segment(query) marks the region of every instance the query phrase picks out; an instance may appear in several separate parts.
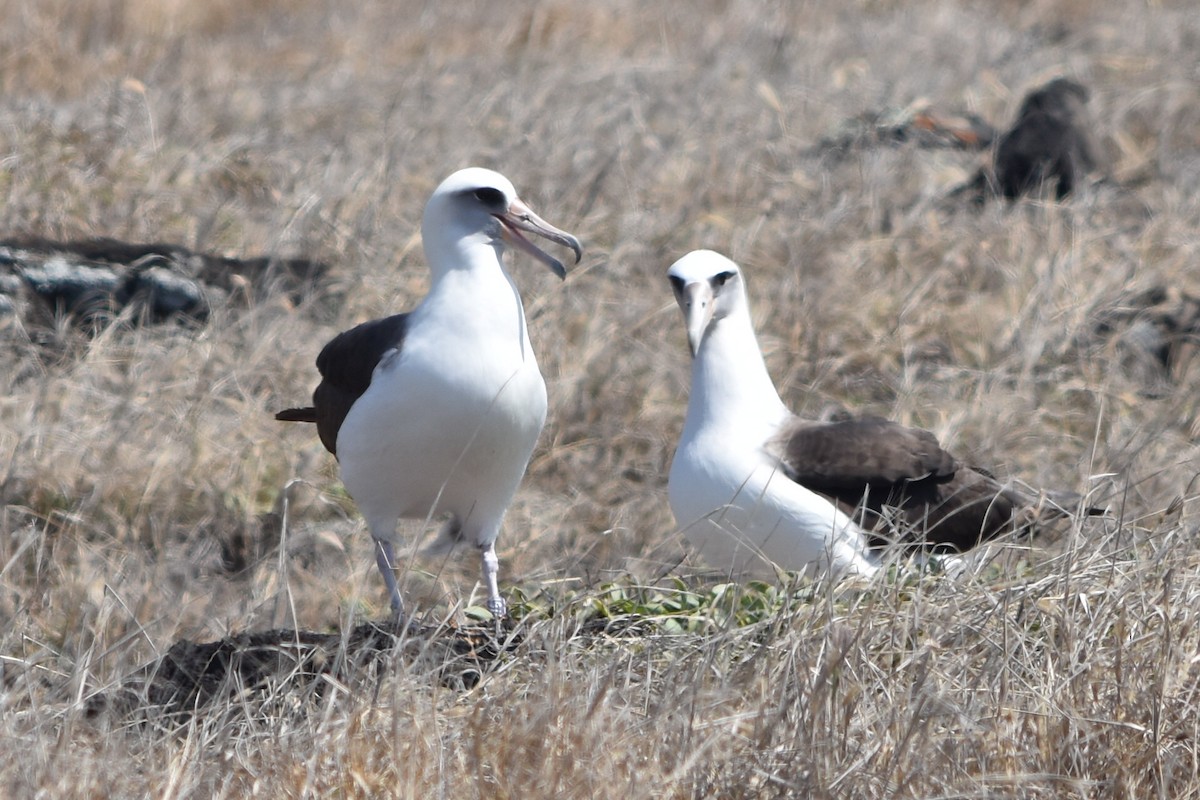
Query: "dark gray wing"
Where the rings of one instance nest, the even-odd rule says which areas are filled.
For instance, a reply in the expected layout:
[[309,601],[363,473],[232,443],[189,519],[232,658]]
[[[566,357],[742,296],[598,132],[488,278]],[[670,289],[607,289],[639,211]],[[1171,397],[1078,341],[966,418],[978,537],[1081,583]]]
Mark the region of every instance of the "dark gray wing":
[[906,427],[879,417],[863,417],[826,422],[812,422],[797,419],[786,425],[773,443],[789,477],[810,488],[838,495],[850,495],[860,498],[867,489],[888,489],[899,484],[928,482],[939,483],[953,478],[958,465],[954,458],[940,447],[936,437],[924,430]]
[[336,456],[336,442],[341,425],[352,406],[369,386],[375,368],[386,353],[402,346],[407,330],[408,314],[399,314],[363,323],[340,334],[326,344],[318,356],[316,363],[322,379],[314,391],[312,407],[289,409],[277,413],[275,418],[285,421],[316,422],[320,439],[326,448]]
[[960,465],[938,442],[934,434],[877,417],[865,417],[825,423],[796,420],[786,426],[771,444],[785,474],[799,484],[829,497],[853,512],[873,534],[870,543],[873,548],[892,543],[896,534],[909,543],[940,550],[966,550],[1020,524],[1016,512],[1030,500],[982,471]]

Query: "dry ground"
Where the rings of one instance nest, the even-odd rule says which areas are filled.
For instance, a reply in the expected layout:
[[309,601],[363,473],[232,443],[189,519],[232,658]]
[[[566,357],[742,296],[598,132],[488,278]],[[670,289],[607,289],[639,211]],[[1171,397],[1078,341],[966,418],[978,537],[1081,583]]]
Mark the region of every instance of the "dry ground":
[[[1200,558],[1195,539],[1200,370],[1184,370],[1151,392],[1117,346],[1091,337],[1094,320],[1122,291],[1164,285],[1191,289],[1200,259],[1200,22],[1192,2],[953,2],[437,3],[331,0],[0,0],[0,234],[174,241],[201,251],[319,257],[333,269],[298,305],[276,291],[243,291],[203,329],[113,327],[90,340],[64,324],[37,331],[9,322],[0,358],[0,793],[13,797],[1198,797]],[[230,701],[173,730],[83,716],[85,702],[180,640],[284,626],[337,631],[387,610],[362,528],[313,432],[273,422],[271,411],[308,397],[318,345],[344,326],[412,304],[426,284],[417,231],[422,204],[441,177],[468,163],[500,168],[546,218],[580,235],[587,254],[563,286],[527,258],[515,262],[551,400],[551,416],[500,543],[503,584],[528,615],[523,645],[471,691],[444,687],[428,660],[402,660],[312,689]],[[882,581],[873,586],[801,587],[789,598],[758,587],[729,591],[691,560],[666,508],[665,477],[686,401],[685,342],[663,273],[675,257],[700,245],[725,251],[745,266],[769,366],[792,405],[814,413],[832,401],[930,428],[957,451],[1028,482],[1106,495],[1114,518],[1065,528],[1054,541],[990,550],[962,580]],[[1025,90],[1058,74],[1086,82],[1113,181],[1088,187],[1069,201],[948,209],[939,200],[975,167],[975,154],[898,145],[830,152],[813,146],[862,112],[927,101],[1007,124]],[[413,568],[406,590],[434,618],[459,619],[478,592],[470,559]],[[582,642],[571,627],[594,608],[663,613],[682,603],[698,610],[683,626],[656,624]]]

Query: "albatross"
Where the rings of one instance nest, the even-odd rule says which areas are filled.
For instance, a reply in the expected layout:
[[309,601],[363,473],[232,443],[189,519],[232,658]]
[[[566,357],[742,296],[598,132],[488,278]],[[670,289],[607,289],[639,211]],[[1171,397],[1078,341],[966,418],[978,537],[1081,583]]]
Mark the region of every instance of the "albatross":
[[424,210],[420,234],[432,280],[427,294],[412,311],[366,322],[338,335],[325,345],[315,361],[322,379],[313,393],[313,406],[280,411],[278,420],[315,423],[321,442],[338,459],[342,480],[367,523],[395,619],[404,620],[404,606],[394,571],[397,564],[394,549],[397,519],[447,518],[433,550],[467,542],[479,549],[488,609],[498,621],[506,615],[506,604],[499,591],[495,544],[505,514],[527,466],[547,413],[547,391],[530,342],[520,295],[502,260],[509,245],[529,254],[563,279],[567,271],[562,262],[535,246],[527,235],[538,236],[572,250],[577,264],[583,251],[577,238],[545,222],[520,199],[509,179],[491,170],[470,167],[451,174],[435,189]]
[[[668,477],[669,502],[680,529],[705,561],[730,573],[767,573],[775,566],[800,572],[871,575],[879,569],[881,548],[896,543],[936,552],[960,552],[1008,531],[1027,531],[1081,507],[1081,496],[1068,492],[1031,493],[998,481],[986,471],[963,464],[941,447],[934,434],[874,416],[823,421],[799,419],[783,404],[769,376],[752,326],[743,273],[733,261],[713,251],[691,251],[669,267],[668,276],[684,318],[692,360],[691,387],[684,426]],[[1084,513],[1101,514],[1101,509],[1083,508]]]

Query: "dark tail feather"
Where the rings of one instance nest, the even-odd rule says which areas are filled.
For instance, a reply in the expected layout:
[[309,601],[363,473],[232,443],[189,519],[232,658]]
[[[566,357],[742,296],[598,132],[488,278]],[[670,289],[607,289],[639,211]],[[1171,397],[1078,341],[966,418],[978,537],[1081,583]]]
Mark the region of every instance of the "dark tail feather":
[[1075,492],[1065,491],[1048,491],[1043,494],[1047,500],[1057,508],[1068,514],[1078,512],[1086,516],[1105,516],[1108,512],[1108,507],[1083,505],[1084,497]]
[[316,411],[314,407],[304,407],[302,408],[289,408],[276,413],[275,418],[279,421],[317,423]]

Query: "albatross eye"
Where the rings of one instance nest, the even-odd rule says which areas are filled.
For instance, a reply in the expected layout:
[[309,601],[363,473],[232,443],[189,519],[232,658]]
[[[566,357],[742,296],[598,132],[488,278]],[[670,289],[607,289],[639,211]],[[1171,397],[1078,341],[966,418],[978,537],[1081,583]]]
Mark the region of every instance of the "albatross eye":
[[495,207],[503,206],[505,202],[504,194],[498,189],[491,187],[482,187],[474,191],[473,194],[476,199],[486,206]]
[[673,290],[676,295],[679,295],[683,290],[685,283],[681,277],[674,275],[669,275],[668,277]]
[[712,285],[716,288],[723,287],[730,279],[734,278],[736,273],[732,271],[726,271],[715,275],[712,279]]

